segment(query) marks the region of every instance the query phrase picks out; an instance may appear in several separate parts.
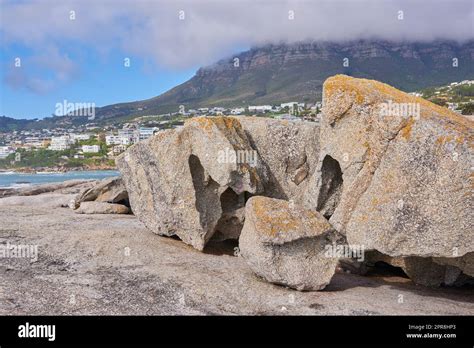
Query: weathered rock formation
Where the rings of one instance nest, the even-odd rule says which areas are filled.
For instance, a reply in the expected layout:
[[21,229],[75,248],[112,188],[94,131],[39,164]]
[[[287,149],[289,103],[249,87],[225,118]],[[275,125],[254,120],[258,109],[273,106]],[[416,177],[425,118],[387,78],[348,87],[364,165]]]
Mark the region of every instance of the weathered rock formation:
[[[376,250],[391,257],[407,257],[404,268],[408,275],[417,278],[431,267],[444,276],[445,271],[437,265],[459,264],[456,260],[474,250],[474,224],[472,190],[473,184],[472,165],[473,124],[470,120],[420,98],[412,97],[380,82],[335,75],[324,84],[323,115],[321,122],[317,193],[308,199],[307,203],[323,213],[338,230],[346,235],[350,245],[364,245],[367,250]],[[466,262],[462,262],[463,269],[470,269]],[[423,259],[432,257],[438,263]]]
[[302,203],[306,192],[313,186],[314,174],[318,160],[319,148],[319,126],[312,122],[291,122],[259,117],[239,117],[238,119],[249,139],[253,148],[256,149],[261,159],[261,163],[265,168],[268,175],[264,184],[264,195],[273,198],[291,200],[297,204]]
[[[197,118],[191,120],[181,129],[161,132],[149,140],[138,143],[117,159],[117,165],[123,176],[134,213],[149,229],[158,234],[170,236],[176,234],[185,242],[200,250],[204,248],[207,241],[219,230],[226,234],[218,225],[227,226],[235,222],[238,230],[240,212],[249,196],[262,191],[262,173],[258,171],[259,166],[252,166],[247,162],[238,163],[227,158],[220,159],[218,155],[224,156],[238,150],[253,155],[250,143],[238,121],[231,118]],[[255,156],[255,162],[260,160]]]
[[[202,117],[188,120],[182,129],[163,131],[152,138],[135,145],[117,159],[118,168],[122,172],[134,213],[151,231],[163,235],[177,235],[185,242],[200,250],[212,238],[219,240],[238,237],[243,226],[245,202],[253,195],[260,194],[276,198],[298,199],[305,190],[307,177],[315,170],[318,134],[314,125],[306,127],[302,124],[242,117]],[[287,140],[285,144],[281,144],[282,138]]]
[[[470,120],[422,99],[411,96],[379,82],[337,75],[324,83],[323,114],[320,125],[313,123],[280,121],[264,118],[240,117],[201,117],[188,120],[181,129],[163,131],[148,140],[134,145],[116,160],[123,177],[133,212],[152,232],[168,236],[175,235],[201,251],[209,240],[237,239],[245,223],[247,239],[255,238],[255,251],[263,245],[259,241],[266,228],[253,214],[255,207],[247,204],[251,196],[262,196],[287,201],[313,211],[319,211],[347,240],[352,247],[380,253],[390,262],[401,267],[416,282],[427,285],[456,284],[461,277],[473,275],[474,234],[472,157],[473,124]],[[301,274],[309,274],[315,269],[306,268],[292,278],[287,273],[278,280],[266,274],[267,279],[302,288],[319,288],[311,280],[303,281]],[[297,255],[316,242],[310,238],[297,238],[298,249],[289,248],[296,255],[285,254],[291,261],[304,262]],[[279,260],[269,260],[267,251],[282,247],[278,239],[264,242],[274,247],[253,254],[274,267]],[[265,214],[272,215],[275,202],[269,199],[270,204]],[[285,212],[297,223],[297,216]]]
[[337,257],[328,256],[325,252],[328,246],[342,243],[343,239],[320,213],[313,210],[304,209],[294,203],[282,200],[258,196],[250,198],[246,206],[246,219],[239,241],[240,253],[254,272],[269,282],[283,285],[300,290],[321,290],[328,284],[334,274],[338,261]]

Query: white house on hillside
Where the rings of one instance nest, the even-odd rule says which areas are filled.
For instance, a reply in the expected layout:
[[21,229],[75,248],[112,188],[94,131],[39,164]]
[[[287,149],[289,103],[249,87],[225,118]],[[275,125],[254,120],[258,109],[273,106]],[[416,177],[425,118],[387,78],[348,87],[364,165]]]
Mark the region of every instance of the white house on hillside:
[[82,148],[82,152],[85,153],[98,153],[100,150],[100,146],[98,145],[83,145]]
[[15,151],[11,148],[7,146],[0,146],[0,159],[4,159],[5,158],[9,155]]
[[71,140],[69,136],[67,135],[63,135],[65,136],[52,137],[51,142],[49,149],[55,151],[63,151],[69,149],[71,144]]

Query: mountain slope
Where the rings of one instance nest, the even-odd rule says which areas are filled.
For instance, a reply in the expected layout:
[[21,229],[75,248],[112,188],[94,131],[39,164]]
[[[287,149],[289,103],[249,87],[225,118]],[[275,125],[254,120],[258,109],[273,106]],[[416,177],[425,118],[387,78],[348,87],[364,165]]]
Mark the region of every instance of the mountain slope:
[[[340,73],[358,77],[376,79],[408,92],[468,79],[474,79],[474,40],[461,45],[454,42],[441,41],[426,43],[396,43],[384,41],[358,41],[342,43],[313,42],[290,44],[269,45],[252,49],[222,60],[211,66],[199,69],[193,78],[161,95],[147,100],[117,104],[96,108],[96,122],[103,123],[117,122],[135,116],[166,113],[178,111],[179,105],[184,105],[186,109],[199,107],[220,106],[243,106],[259,104],[274,104],[291,101],[306,102],[313,102],[321,99],[322,85],[327,77]],[[28,127],[41,128],[48,128],[54,125],[65,125],[91,122],[85,117],[53,117],[37,122],[27,122]],[[453,57],[458,59],[458,67],[453,67]],[[343,58],[348,58],[349,66],[343,66]],[[238,57],[238,66],[233,65]]]
[[[230,106],[297,101],[310,101],[320,100],[322,84],[327,77],[340,73],[379,80],[406,91],[412,91],[431,86],[436,86],[455,81],[474,78],[474,41],[462,45],[452,42],[418,43],[394,43],[377,41],[373,42],[358,41],[346,43],[303,43],[288,45],[271,45],[255,48],[219,62],[209,67],[199,69],[194,77],[188,81],[155,98],[137,102],[107,106],[99,109],[97,113],[98,117],[115,117],[128,114],[150,114],[175,111],[182,103],[186,108],[204,106]],[[343,67],[343,58],[349,58],[349,67]],[[458,67],[453,67],[453,57],[458,59]],[[239,58],[239,67],[234,66],[234,58]]]

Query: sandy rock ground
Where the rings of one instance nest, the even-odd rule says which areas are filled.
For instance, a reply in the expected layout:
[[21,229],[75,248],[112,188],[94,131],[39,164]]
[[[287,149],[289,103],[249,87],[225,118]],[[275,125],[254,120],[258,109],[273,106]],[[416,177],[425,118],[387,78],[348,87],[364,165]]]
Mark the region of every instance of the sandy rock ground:
[[262,315],[373,315],[379,314],[408,315],[474,315],[474,292],[472,287],[432,289],[414,285],[409,279],[391,274],[378,273],[366,277],[338,272],[324,291],[316,292],[299,292],[265,282],[254,275],[241,257],[234,256],[234,243],[211,243],[202,253],[174,238],[161,237],[150,232],[132,215],[80,215],[63,206],[73,198],[73,194],[64,192],[25,197],[14,196],[0,199],[0,245],[11,244],[38,245],[37,261],[25,258],[0,258],[0,315],[71,315],[76,314],[175,315],[249,314]]

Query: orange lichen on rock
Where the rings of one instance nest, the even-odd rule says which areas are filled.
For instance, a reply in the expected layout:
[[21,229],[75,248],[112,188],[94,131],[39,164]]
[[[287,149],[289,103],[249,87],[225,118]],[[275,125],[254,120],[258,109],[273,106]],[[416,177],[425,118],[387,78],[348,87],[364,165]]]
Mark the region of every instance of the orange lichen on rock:
[[258,225],[257,231],[261,232],[265,234],[273,236],[277,234],[285,231],[289,231],[298,227],[299,222],[291,218],[287,210],[284,209],[285,205],[284,202],[278,203],[276,209],[272,209],[270,214],[270,212],[267,205],[268,201],[261,199],[253,199],[253,205],[256,217],[258,217]]
[[428,118],[433,117],[442,118],[446,120],[446,127],[460,129],[464,131],[474,128],[474,122],[446,108],[442,107],[422,98],[410,95],[386,84],[373,80],[355,78],[344,75],[336,75],[327,79],[323,86],[323,94],[325,100],[330,99],[334,93],[346,93],[349,95],[354,95],[354,99],[357,104],[372,104],[389,100],[399,103],[416,103],[420,104],[420,117],[424,117]]
[[256,231],[267,237],[279,237],[288,241],[292,239],[291,235],[293,234],[299,238],[301,233],[306,230],[309,234],[305,237],[314,236],[331,229],[331,226],[318,212],[305,209],[292,207],[290,203],[286,201],[273,199],[259,196],[252,198],[251,202],[253,213],[256,219]]
[[413,125],[415,122],[414,118],[412,116],[401,130],[400,133],[402,138],[406,139],[404,140],[409,140],[413,126]]

